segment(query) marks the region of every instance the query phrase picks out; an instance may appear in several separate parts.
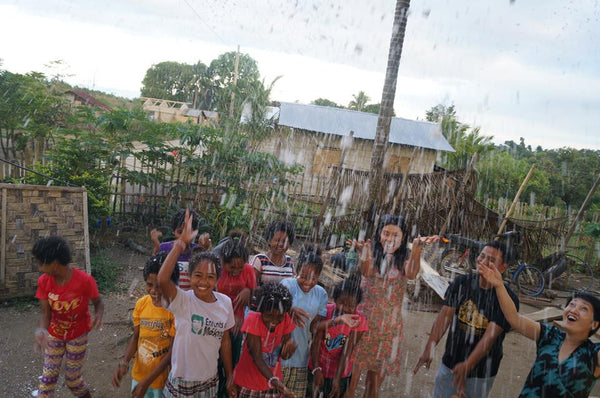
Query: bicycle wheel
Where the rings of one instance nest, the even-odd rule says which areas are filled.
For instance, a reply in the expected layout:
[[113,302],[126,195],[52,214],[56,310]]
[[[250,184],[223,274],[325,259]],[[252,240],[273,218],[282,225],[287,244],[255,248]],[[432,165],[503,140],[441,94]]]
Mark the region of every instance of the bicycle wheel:
[[517,271],[518,273],[515,277],[517,287],[520,293],[530,296],[534,297],[540,295],[544,288],[544,277],[542,272],[537,268],[526,265],[523,268]]
[[455,248],[445,249],[441,256],[440,263],[440,273],[446,277],[453,278],[457,275],[464,275],[470,273],[472,268],[472,265],[469,259],[469,255],[465,256],[463,251],[459,250]]
[[568,266],[566,271],[564,274],[566,288],[570,291],[586,291],[594,289],[594,277],[591,265],[582,259],[574,255],[566,254],[566,258],[568,262]]

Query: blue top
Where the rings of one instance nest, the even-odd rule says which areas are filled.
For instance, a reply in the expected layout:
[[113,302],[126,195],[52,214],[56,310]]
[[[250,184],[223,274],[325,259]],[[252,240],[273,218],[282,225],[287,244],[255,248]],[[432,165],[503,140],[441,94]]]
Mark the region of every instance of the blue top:
[[596,381],[594,374],[597,364],[597,356],[600,349],[600,343],[593,343],[588,339],[573,351],[566,359],[559,363],[558,354],[561,346],[566,336],[565,332],[556,327],[541,322],[540,335],[537,345],[537,355],[523,388],[519,396],[523,398],[553,397],[578,398],[588,397]]
[[311,320],[307,320],[305,328],[296,327],[291,334],[292,339],[298,346],[294,354],[287,360],[281,361],[284,367],[308,367],[310,332],[310,324],[317,314],[323,317],[327,316],[327,305],[328,297],[326,292],[323,287],[316,285],[307,293],[303,292],[299,286],[296,278],[287,278],[279,282],[289,290],[293,298],[293,307],[297,307],[307,312]]

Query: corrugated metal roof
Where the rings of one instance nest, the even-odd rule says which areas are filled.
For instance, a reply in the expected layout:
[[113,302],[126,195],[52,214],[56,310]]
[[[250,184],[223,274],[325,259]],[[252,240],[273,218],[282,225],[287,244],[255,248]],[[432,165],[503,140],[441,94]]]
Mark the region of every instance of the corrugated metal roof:
[[[370,113],[359,112],[346,109],[322,106],[281,102],[278,125],[318,132],[343,136],[348,136],[350,131],[354,131],[354,138],[374,140],[376,131],[378,115]],[[399,144],[444,151],[455,152],[443,135],[439,124],[393,117],[390,128],[389,142]]]

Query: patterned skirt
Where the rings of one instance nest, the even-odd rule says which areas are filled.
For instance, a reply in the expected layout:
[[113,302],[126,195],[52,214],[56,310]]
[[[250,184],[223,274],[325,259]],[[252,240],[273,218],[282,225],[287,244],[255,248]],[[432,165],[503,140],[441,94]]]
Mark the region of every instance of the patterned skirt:
[[186,381],[180,378],[173,378],[169,377],[163,389],[163,397],[168,398],[180,398],[184,397],[201,398],[213,398],[217,397],[218,389],[218,376],[213,377],[213,378],[203,382],[193,381]]

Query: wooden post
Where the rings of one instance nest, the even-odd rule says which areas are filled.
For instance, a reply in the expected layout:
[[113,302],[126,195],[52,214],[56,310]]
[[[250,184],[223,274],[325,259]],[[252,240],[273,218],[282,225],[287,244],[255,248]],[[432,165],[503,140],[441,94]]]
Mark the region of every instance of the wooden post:
[[7,188],[2,188],[2,216],[0,222],[1,226],[0,227],[0,250],[0,284],[5,284],[6,264],[6,244],[7,236],[6,238],[7,226]]
[[572,236],[579,221],[583,215],[593,196],[597,189],[600,184],[600,172],[597,178],[587,195],[570,227],[561,244],[561,251],[565,252],[568,242]]
[[85,259],[85,271],[89,274],[91,274],[91,265],[89,245],[89,233],[88,210],[88,205],[87,190],[83,187],[82,197],[82,201],[83,223],[84,223],[83,228],[84,233]]
[[450,210],[446,218],[446,220],[439,234],[442,235],[446,233],[449,227],[455,212],[458,205],[458,198],[463,196],[465,190],[474,168],[478,158],[478,154],[474,153],[471,160],[464,177],[458,190],[457,191],[455,196],[452,201]]
[[240,53],[240,48],[238,44],[236,55],[234,67],[234,73],[233,84],[234,90],[232,90],[230,105],[229,110],[229,117],[233,117],[234,111],[235,88],[237,84],[238,72]]
[[509,209],[505,215],[500,227],[499,228],[497,234],[501,234],[506,226],[508,219],[512,214],[518,202],[518,200],[528,182],[531,177],[534,170],[536,166],[534,163],[527,174],[514,198],[512,203]]

